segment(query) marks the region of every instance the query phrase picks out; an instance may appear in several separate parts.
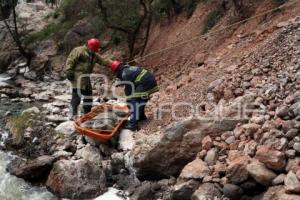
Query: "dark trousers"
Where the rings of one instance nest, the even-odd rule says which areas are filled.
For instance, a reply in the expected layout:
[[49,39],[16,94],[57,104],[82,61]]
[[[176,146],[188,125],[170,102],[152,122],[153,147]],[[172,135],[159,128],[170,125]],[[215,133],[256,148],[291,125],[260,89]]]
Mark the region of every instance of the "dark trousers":
[[131,113],[129,121],[130,126],[131,125],[136,126],[139,120],[140,121],[146,119],[145,111],[145,107],[148,101],[148,99],[136,98],[134,98],[127,101],[130,108]]
[[82,96],[83,98],[83,109],[85,114],[91,111],[93,100],[92,94],[92,90],[85,90],[74,88],[72,90],[72,97],[71,101],[72,113],[73,116],[78,114],[78,108],[80,104],[81,100]]

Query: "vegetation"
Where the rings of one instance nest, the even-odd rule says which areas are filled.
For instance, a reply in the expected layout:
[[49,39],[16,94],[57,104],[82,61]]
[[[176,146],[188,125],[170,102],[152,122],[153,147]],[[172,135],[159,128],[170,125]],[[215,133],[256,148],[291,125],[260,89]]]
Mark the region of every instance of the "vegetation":
[[72,26],[73,25],[69,22],[59,22],[55,23],[52,23],[48,24],[45,28],[38,32],[33,33],[28,35],[24,38],[24,43],[27,45],[36,41],[41,41],[46,39],[55,34],[56,35],[65,35],[65,34]]
[[278,6],[283,4],[289,0],[272,0],[275,5]]
[[204,23],[203,34],[207,33],[210,29],[214,27],[222,16],[223,16],[223,12],[222,12],[221,8],[217,7],[219,8],[217,8],[207,15],[206,19]]
[[13,39],[19,51],[24,58],[26,58],[27,62],[27,66],[30,66],[32,58],[35,56],[32,50],[28,49],[22,42],[22,37],[24,36],[20,33],[19,28],[17,22],[17,17],[16,10],[15,8],[18,2],[18,0],[0,0],[0,19],[3,21],[6,28]]
[[8,124],[8,128],[10,129],[10,132],[12,135],[13,144],[18,146],[22,144],[24,137],[25,130],[29,127],[33,127],[34,126],[36,122],[34,121],[38,119],[38,117],[36,114],[30,113],[24,113],[24,114],[11,118]]

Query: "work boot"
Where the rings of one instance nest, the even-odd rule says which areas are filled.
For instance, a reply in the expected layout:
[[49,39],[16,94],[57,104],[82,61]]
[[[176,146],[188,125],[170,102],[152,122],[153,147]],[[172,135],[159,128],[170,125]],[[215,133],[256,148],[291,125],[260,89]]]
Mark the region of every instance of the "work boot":
[[138,129],[138,128],[137,124],[128,123],[128,121],[123,128],[126,129],[128,129],[132,131],[137,131]]
[[144,115],[140,117],[139,120],[140,121],[146,121],[147,119],[148,118]]

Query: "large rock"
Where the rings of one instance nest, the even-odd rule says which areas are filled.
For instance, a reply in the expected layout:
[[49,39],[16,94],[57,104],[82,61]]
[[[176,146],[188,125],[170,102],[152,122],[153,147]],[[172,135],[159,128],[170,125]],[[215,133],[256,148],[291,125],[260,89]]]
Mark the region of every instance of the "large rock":
[[265,164],[267,168],[274,170],[284,170],[286,165],[286,161],[285,154],[279,151],[271,149],[267,147],[263,146],[264,147],[261,147],[257,150],[256,155],[255,157],[261,162]]
[[291,171],[290,170],[286,177],[284,181],[285,185],[285,188],[287,192],[292,193],[296,193],[300,194],[300,182],[295,174]]
[[246,156],[241,156],[239,157],[238,157],[229,163],[229,165],[227,169],[226,176],[228,179],[229,183],[236,184],[242,183],[243,182],[248,179],[249,175],[248,171],[247,170],[247,166],[250,161],[250,157]]
[[70,135],[74,133],[75,131],[74,122],[72,121],[66,121],[68,122],[64,122],[60,124],[60,125],[55,128],[55,130],[58,134],[59,133],[66,135]]
[[46,184],[48,189],[61,198],[79,199],[94,198],[98,196],[106,191],[106,179],[104,173],[100,167],[90,162],[83,159],[78,160],[61,160],[56,162],[53,167],[52,171],[51,171]]
[[100,153],[99,149],[93,146],[85,146],[84,148],[77,150],[75,155],[77,158],[81,158],[92,163],[97,164],[95,165],[100,165],[102,160],[102,157]]
[[202,199],[212,200],[216,199],[221,198],[222,195],[221,194],[219,190],[214,184],[210,183],[204,183],[195,191],[191,198],[191,200],[204,200]]
[[12,174],[20,178],[33,182],[37,182],[41,181],[46,180],[52,168],[54,160],[54,157],[50,156],[42,156],[32,160],[25,160],[18,158],[14,159],[7,167],[7,171]]
[[236,185],[230,184],[225,184],[223,188],[223,192],[224,196],[228,197],[231,200],[240,200],[242,195],[243,195],[244,192],[243,189]]
[[196,159],[185,166],[182,171],[180,175],[180,178],[191,179],[202,179],[206,176],[210,175],[210,169],[209,169],[207,164],[200,159]]
[[174,189],[171,195],[172,199],[175,200],[190,200],[190,199],[192,195],[199,186],[199,182],[194,180],[189,180],[189,181],[177,184],[174,187]]
[[247,165],[247,170],[254,180],[255,180],[259,183],[263,185],[268,186],[272,184],[273,179],[277,178],[276,177],[276,174],[270,170],[266,168],[264,164],[259,162],[260,161],[255,161]]
[[153,134],[145,139],[145,141],[137,141],[137,148],[134,149],[134,165],[137,170],[137,176],[142,179],[146,179],[149,177],[155,177],[160,178],[166,176],[171,176],[178,175],[185,165],[193,160],[201,149],[201,142],[204,137],[210,134],[219,134],[223,132],[233,130],[239,121],[233,120],[223,120],[211,122],[205,122],[198,119],[190,119],[179,122],[173,123],[161,132]]
[[263,200],[299,200],[300,198],[300,196],[299,195],[291,194],[287,194],[283,186],[277,186],[273,187],[270,187],[266,192],[260,199]]

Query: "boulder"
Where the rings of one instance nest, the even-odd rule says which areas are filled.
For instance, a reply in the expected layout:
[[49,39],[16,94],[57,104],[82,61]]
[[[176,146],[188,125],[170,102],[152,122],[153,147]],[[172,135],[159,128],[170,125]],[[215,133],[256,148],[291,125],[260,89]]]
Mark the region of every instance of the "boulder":
[[102,160],[102,157],[100,153],[99,149],[93,146],[86,146],[81,149],[77,150],[75,155],[77,158],[81,158],[92,163],[97,164],[95,165],[100,165]]
[[230,183],[234,184],[238,184],[243,182],[248,179],[249,175],[248,171],[247,170],[247,165],[250,161],[250,157],[246,156],[240,156],[230,162],[226,172],[226,176],[229,182]]
[[12,161],[7,167],[7,171],[11,174],[24,179],[31,182],[37,182],[41,181],[46,180],[52,168],[54,160],[54,157],[50,156],[42,156],[32,160],[24,160],[20,158],[17,158]]
[[137,175],[141,180],[149,177],[177,176],[185,165],[193,160],[201,149],[202,139],[209,134],[220,134],[223,132],[233,130],[239,121],[233,120],[228,120],[224,119],[219,121],[207,122],[197,119],[189,119],[182,121],[173,123],[160,132],[153,134],[145,139],[145,141],[136,141],[138,148],[135,148],[133,153],[134,159],[134,166],[137,170]]
[[205,199],[210,200],[221,198],[221,193],[217,187],[214,184],[210,183],[205,183],[201,185],[200,186],[193,194],[191,198],[191,200],[201,200]]
[[297,177],[293,171],[289,171],[289,172],[286,177],[284,181],[286,191],[290,193],[296,193],[300,194],[300,182]]
[[271,185],[272,181],[276,178],[277,175],[273,172],[270,170],[266,168],[264,164],[258,161],[255,161],[247,165],[247,170],[248,172],[254,180],[263,185],[267,186]]
[[284,186],[276,186],[272,187],[269,187],[267,191],[265,192],[261,198],[258,199],[265,200],[299,200],[300,198],[300,196],[299,195],[291,194],[287,194],[285,191]]
[[59,133],[66,135],[70,135],[74,133],[75,133],[75,131],[74,122],[72,121],[66,121],[68,122],[64,122],[60,124],[60,125],[55,128],[55,130],[58,134]]
[[189,180],[189,181],[178,184],[177,183],[174,187],[174,190],[172,191],[171,198],[174,200],[190,200],[190,199],[192,195],[199,186],[199,182],[194,180]]
[[243,189],[236,185],[230,184],[225,184],[222,191],[223,191],[224,196],[229,198],[231,200],[240,200],[242,195],[243,195]]
[[286,161],[285,154],[279,151],[271,149],[265,146],[261,146],[263,147],[258,148],[255,158],[257,158],[260,162],[265,164],[267,168],[274,170],[280,171],[285,169],[286,163]]
[[78,160],[60,160],[55,163],[51,171],[46,184],[48,189],[59,197],[61,198],[80,199],[94,198],[102,194],[106,191],[106,179],[104,173],[100,167],[90,162],[83,159]]
[[210,175],[210,170],[205,162],[204,162],[200,159],[196,159],[185,166],[182,171],[179,177],[181,178],[188,179],[202,179],[206,176]]

